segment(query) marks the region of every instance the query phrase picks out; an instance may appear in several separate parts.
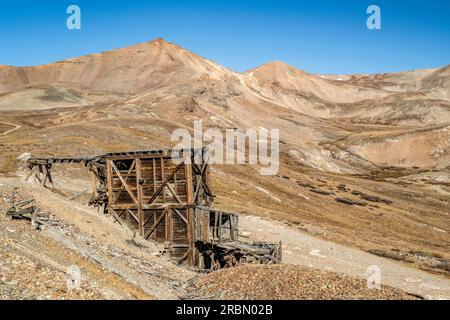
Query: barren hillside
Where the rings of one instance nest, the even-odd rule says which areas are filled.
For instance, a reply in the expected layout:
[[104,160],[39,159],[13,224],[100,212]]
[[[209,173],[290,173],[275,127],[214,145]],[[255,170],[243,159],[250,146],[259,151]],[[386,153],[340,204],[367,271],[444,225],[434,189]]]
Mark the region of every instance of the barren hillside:
[[[192,129],[194,120],[203,119],[205,128],[251,128],[280,129],[280,170],[277,176],[261,176],[254,166],[213,165],[213,184],[218,207],[280,220],[317,237],[391,258],[402,264],[406,264],[449,277],[450,258],[450,142],[450,80],[449,67],[400,73],[372,75],[314,75],[279,62],[270,63],[240,74],[161,39],[142,44],[35,67],[0,66],[0,175],[13,178],[17,176],[17,158],[26,151],[36,156],[72,155],[93,155],[111,151],[160,148],[175,145],[169,138],[176,128]],[[80,189],[86,182],[80,179]]]

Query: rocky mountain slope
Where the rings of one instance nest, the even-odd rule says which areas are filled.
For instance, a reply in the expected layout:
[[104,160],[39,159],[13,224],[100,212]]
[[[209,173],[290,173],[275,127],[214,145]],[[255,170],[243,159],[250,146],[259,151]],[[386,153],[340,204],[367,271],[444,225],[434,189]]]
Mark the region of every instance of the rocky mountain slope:
[[[319,144],[333,140],[340,140],[356,130],[354,125],[361,125],[356,131],[363,133],[367,131],[376,133],[379,140],[389,141],[399,139],[388,135],[390,131],[406,130],[401,136],[412,140],[415,132],[411,127],[429,130],[429,135],[445,135],[421,161],[404,159],[408,163],[414,162],[418,167],[434,165],[443,166],[447,160],[448,148],[445,131],[434,132],[434,125],[444,125],[450,123],[450,103],[448,99],[449,67],[393,74],[342,76],[323,76],[309,74],[280,62],[272,62],[241,74],[229,70],[217,64],[161,39],[153,41],[122,49],[95,54],[37,67],[0,67],[0,108],[4,111],[21,110],[25,111],[88,106],[110,103],[114,105],[114,109],[108,110],[109,118],[127,110],[131,106],[140,108],[139,112],[158,114],[164,119],[174,120],[185,126],[192,126],[192,119],[203,119],[212,125],[221,127],[266,128],[281,128],[285,143],[297,152],[304,153],[305,164],[321,169],[347,173],[349,162],[343,164]],[[378,144],[366,144],[363,139],[364,147],[380,153]],[[385,165],[399,165],[397,160]],[[361,152],[357,156],[369,160]],[[360,168],[353,168],[352,173]],[[355,156],[349,152],[348,157]],[[413,152],[409,158],[415,157]]]
[[18,157],[25,152],[41,156],[98,154],[110,151],[172,147],[171,134],[177,127],[192,130],[193,120],[204,120],[204,128],[231,128],[280,129],[280,171],[276,176],[260,176],[258,168],[253,166],[219,165],[213,167],[213,186],[217,194],[217,206],[234,211],[252,213],[285,221],[319,237],[372,252],[400,252],[401,258],[419,252],[423,259],[398,260],[433,272],[448,274],[450,236],[449,208],[450,194],[450,128],[449,67],[408,72],[371,75],[314,75],[279,62],[273,62],[243,73],[237,73],[166,41],[158,39],[148,43],[67,60],[43,66],[29,67],[0,66],[0,174],[8,176],[16,176]]

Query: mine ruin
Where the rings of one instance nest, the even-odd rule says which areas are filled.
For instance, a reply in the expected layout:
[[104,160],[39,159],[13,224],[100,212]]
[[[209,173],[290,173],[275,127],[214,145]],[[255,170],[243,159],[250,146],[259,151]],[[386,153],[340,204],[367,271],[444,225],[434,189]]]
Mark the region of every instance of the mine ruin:
[[[34,177],[44,188],[53,189],[52,167],[56,164],[71,163],[80,163],[85,165],[92,174],[94,183],[89,205],[101,208],[100,212],[109,216],[123,227],[136,233],[146,240],[156,241],[164,244],[164,249],[176,263],[185,265],[200,270],[214,270],[226,267],[231,267],[243,262],[252,263],[280,263],[282,259],[282,250],[281,243],[244,242],[239,239],[239,215],[214,208],[214,194],[211,188],[207,148],[177,150],[167,149],[120,152],[88,157],[73,157],[31,158],[26,161],[30,171],[30,177]],[[172,155],[176,150],[180,161],[174,161]]]

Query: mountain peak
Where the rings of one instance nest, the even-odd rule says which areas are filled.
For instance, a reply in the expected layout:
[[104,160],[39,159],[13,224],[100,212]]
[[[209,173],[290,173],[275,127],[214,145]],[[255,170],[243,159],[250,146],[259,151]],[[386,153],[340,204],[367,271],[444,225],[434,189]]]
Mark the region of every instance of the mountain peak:
[[255,75],[259,78],[266,79],[281,79],[286,78],[291,76],[302,77],[309,76],[310,74],[300,69],[298,69],[284,62],[280,61],[272,61],[254,68],[245,72],[244,75],[246,76]]
[[178,45],[166,40],[166,39],[160,37],[153,39],[145,43],[151,44],[163,46],[173,47],[182,48],[179,46]]
[[159,37],[157,38],[156,38],[152,40],[148,41],[151,43],[153,42],[158,43],[170,43],[164,39],[165,38]]
[[189,51],[185,49],[176,44],[166,40],[166,39],[159,37],[146,42],[137,44],[136,46],[148,45],[153,46],[165,47],[167,48],[180,49],[185,51]]
[[278,68],[293,68],[292,66],[282,61],[276,60],[272,61],[271,61],[263,65],[263,66],[267,67]]
[[285,75],[288,73],[294,73],[300,75],[308,75],[308,73],[307,72],[292,66],[282,61],[271,61],[267,63],[254,68],[244,73],[245,74],[256,73],[269,75],[269,74],[278,76]]
[[91,88],[95,90],[116,92],[133,94],[178,82],[186,82],[201,78],[220,79],[232,72],[225,68],[191,52],[162,38],[157,38],[148,42],[138,44],[123,48],[116,49],[65,60],[43,66],[20,68],[12,67],[10,72],[3,71],[2,78],[0,82],[0,93],[35,85],[54,85],[60,83],[69,83]]

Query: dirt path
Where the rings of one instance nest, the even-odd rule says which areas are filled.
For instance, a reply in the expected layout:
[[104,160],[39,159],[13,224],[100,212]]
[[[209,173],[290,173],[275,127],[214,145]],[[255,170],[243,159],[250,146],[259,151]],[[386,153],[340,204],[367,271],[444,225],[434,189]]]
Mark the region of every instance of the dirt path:
[[5,122],[0,121],[1,124],[9,125],[15,127],[13,128],[8,130],[2,133],[1,135],[6,135],[16,130],[21,128],[23,126],[11,123]]
[[381,270],[381,280],[383,284],[398,288],[408,292],[420,295],[430,299],[450,299],[450,280],[446,278],[435,275],[400,264],[388,259],[376,256],[360,250],[347,247],[314,237],[293,227],[287,226],[281,222],[249,215],[240,215],[240,228],[244,235],[248,235],[250,240],[275,242],[282,241],[283,247],[283,262],[339,272],[366,279],[368,266],[377,265]]

